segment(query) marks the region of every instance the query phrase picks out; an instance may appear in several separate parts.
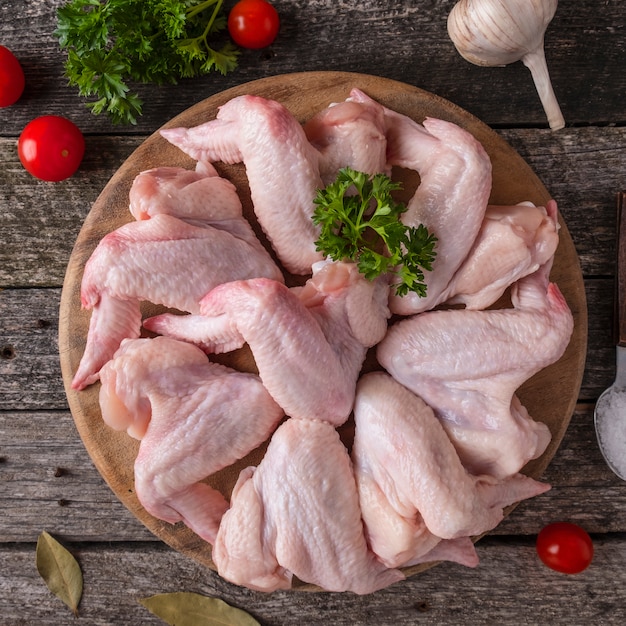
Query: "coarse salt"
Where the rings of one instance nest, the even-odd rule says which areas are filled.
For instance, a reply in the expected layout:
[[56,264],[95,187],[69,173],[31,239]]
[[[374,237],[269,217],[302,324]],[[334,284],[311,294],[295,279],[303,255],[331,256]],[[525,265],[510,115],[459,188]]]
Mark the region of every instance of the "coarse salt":
[[602,417],[597,422],[598,436],[603,453],[607,462],[622,478],[626,479],[626,389],[609,388],[599,399],[596,408],[596,414],[603,413]]

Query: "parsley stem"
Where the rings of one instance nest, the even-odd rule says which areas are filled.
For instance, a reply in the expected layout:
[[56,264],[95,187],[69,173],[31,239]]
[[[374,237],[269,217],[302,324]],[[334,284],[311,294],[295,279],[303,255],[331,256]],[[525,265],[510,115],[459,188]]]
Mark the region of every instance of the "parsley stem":
[[217,3],[217,8],[214,13],[211,19],[211,24],[213,21],[217,10],[218,12],[224,0],[205,0],[187,10],[186,14],[187,18],[192,18],[206,9],[213,5]]
[[217,0],[217,1],[210,19],[208,21],[202,36],[205,46],[209,49],[208,43],[207,41],[207,37],[211,30],[213,25],[213,23],[219,12],[222,6],[223,0]]
[[224,0],[205,0],[187,11],[186,15],[188,19],[193,17],[199,14],[213,5],[214,7],[211,16],[206,25],[202,34],[196,38],[199,43],[201,40],[208,52],[212,51],[208,43],[208,36],[212,30],[213,24],[221,9]]

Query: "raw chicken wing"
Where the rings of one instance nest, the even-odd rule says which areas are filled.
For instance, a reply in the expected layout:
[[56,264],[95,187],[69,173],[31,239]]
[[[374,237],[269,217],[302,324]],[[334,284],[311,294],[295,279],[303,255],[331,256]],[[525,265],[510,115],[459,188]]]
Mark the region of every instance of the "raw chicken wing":
[[503,480],[484,475],[472,477],[463,466],[454,447],[433,411],[424,401],[382,371],[363,375],[358,384],[354,411],[355,433],[352,453],[363,518],[370,547],[384,563],[391,567],[411,564],[432,557],[438,545],[440,553],[447,549],[447,558],[472,566],[477,564],[477,558],[463,541],[443,546],[441,540],[460,539],[481,534],[495,527],[503,518],[503,507],[547,491],[550,487],[518,474]]
[[260,224],[285,268],[294,274],[309,274],[313,263],[323,258],[314,246],[320,230],[312,221],[316,191],[323,186],[319,171],[319,154],[308,141],[298,120],[280,103],[252,95],[245,95],[234,98],[219,108],[216,119],[192,128],[177,128],[161,130],[162,136],[193,158],[203,161],[220,161],[231,164],[243,162],[246,169],[254,211]]
[[553,257],[559,242],[558,233],[557,206],[555,200],[550,200],[545,207],[537,207],[531,204],[523,204],[512,206],[488,206],[480,232],[468,256],[438,300],[451,304],[463,304],[470,309],[484,309],[496,302],[509,286],[521,278],[536,271]]
[[320,170],[325,185],[331,183],[336,179],[339,169],[346,167],[372,175],[383,172],[390,175],[386,156],[387,146],[383,108],[373,101],[357,102],[349,98],[343,102],[332,104],[306,122],[304,130],[310,142],[321,153]]
[[277,282],[265,279],[232,282],[215,288],[201,302],[201,315],[185,316],[166,314],[145,320],[144,326],[152,331],[196,343],[208,352],[217,353],[236,349],[248,343],[254,356],[261,379],[272,396],[290,417],[325,420],[339,426],[347,419],[352,408],[356,381],[368,348],[376,344],[385,335],[389,313],[387,308],[388,286],[386,282],[366,280],[352,263],[322,262],[314,266],[314,274],[304,287],[289,289]]
[[511,288],[512,308],[486,311],[448,310],[431,311],[405,319],[392,326],[377,349],[378,360],[395,379],[410,389],[435,410],[466,468],[474,474],[489,474],[501,478],[515,474],[530,460],[542,454],[552,437],[548,428],[532,419],[515,394],[520,385],[540,370],[559,359],[567,347],[573,328],[572,314],[556,284],[548,282],[549,262],[535,273],[522,279]]
[[93,309],[85,351],[72,383],[73,389],[81,389],[98,380],[98,371],[111,357],[124,338],[139,337],[141,322],[140,301],[145,300],[184,311],[199,312],[199,300],[213,287],[227,281],[262,276],[278,281],[283,280],[280,270],[257,239],[249,223],[243,218],[241,204],[233,185],[202,165],[202,172],[187,171],[181,168],[160,168],[139,174],[130,191],[131,209],[139,221],[125,224],[102,239],[86,264],[81,287],[81,302],[84,309]]
[[153,339],[125,339],[114,358],[106,364],[101,373],[100,404],[104,421],[115,430],[124,430],[141,441],[135,464],[135,488],[138,499],[148,512],[158,518],[171,523],[182,521],[207,542],[213,543],[222,516],[229,505],[221,493],[201,481],[212,474],[242,458],[270,437],[283,415],[256,375],[237,372],[218,364],[209,362],[205,354],[197,347],[167,338],[160,337]]
[[230,225],[227,220],[241,222],[242,212],[241,205],[233,185],[229,180],[219,176],[212,164],[205,162],[198,162],[194,171],[178,167],[163,166],[144,171],[136,176],[129,192],[130,211],[137,221],[148,219],[158,214],[167,214],[196,225],[211,226],[226,229],[225,224]]
[[231,506],[222,519],[212,555],[219,574],[228,581],[257,590],[266,591],[290,588],[293,576],[329,591],[351,591],[358,594],[371,593],[405,578],[398,570],[388,569],[369,551],[365,539],[352,467],[347,451],[333,426],[324,422],[291,418],[282,423],[273,435],[265,456],[257,468],[249,468],[241,473],[231,497]]

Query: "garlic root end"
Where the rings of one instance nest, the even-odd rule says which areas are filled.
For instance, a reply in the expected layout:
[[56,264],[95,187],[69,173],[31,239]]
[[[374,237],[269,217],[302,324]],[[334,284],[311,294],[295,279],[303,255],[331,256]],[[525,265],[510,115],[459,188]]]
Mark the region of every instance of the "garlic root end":
[[530,71],[538,94],[548,119],[549,126],[553,130],[557,130],[561,129],[566,125],[553,89],[549,75],[543,45],[541,45],[535,50],[527,54],[521,59],[524,64]]

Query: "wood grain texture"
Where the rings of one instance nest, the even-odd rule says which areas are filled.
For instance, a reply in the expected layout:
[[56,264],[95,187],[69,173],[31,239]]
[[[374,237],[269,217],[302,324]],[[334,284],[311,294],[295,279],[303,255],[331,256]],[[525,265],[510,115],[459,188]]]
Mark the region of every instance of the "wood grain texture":
[[[136,127],[124,127],[121,132],[147,134],[202,99],[239,84],[269,76],[304,70],[331,70],[364,72],[407,82],[457,103],[491,126],[547,128],[545,116],[527,69],[519,62],[500,68],[480,68],[460,58],[446,32],[446,18],[456,0],[341,0],[273,0],[281,16],[281,35],[268,50],[243,52],[236,71],[225,76],[216,73],[199,79],[181,81],[178,86],[142,87],[138,89],[147,106]],[[561,2],[545,36],[546,55],[555,91],[568,125],[624,123],[626,116],[621,96],[626,90],[626,76],[622,69],[626,49],[626,33],[623,28],[624,0],[610,0],[602,2]],[[17,136],[35,109],[70,116],[89,132],[118,133],[120,129],[101,116],[91,115],[74,88],[68,87],[63,74],[64,57],[53,34],[56,9],[64,0],[22,0],[0,5],[3,44],[11,48],[19,58],[29,78],[23,98],[14,109],[0,109],[0,125],[5,136]]]
[[[0,525],[0,536],[3,542],[33,543],[43,528],[71,542],[111,542],[158,541],[156,537],[132,515],[107,485],[93,464],[76,430],[70,411],[0,411],[0,479],[4,486],[0,493],[0,509],[3,513]],[[552,485],[552,489],[541,496],[520,504],[491,534],[501,536],[536,534],[547,522],[562,519],[575,520],[592,533],[611,532],[626,532],[626,489],[605,465],[597,446],[593,424],[593,404],[581,404],[576,408],[567,432],[559,449],[541,478]]]
[[60,363],[58,353],[58,311],[60,299],[60,289],[12,289],[0,291],[0,319],[2,323],[0,334],[0,403],[2,410],[48,408],[64,408],[68,405],[62,389],[60,374]]
[[[471,571],[447,562],[416,577],[368,596],[350,594],[293,592],[258,593],[231,586],[214,573],[173,551],[150,544],[138,543],[131,547],[84,544],[72,545],[71,550],[81,565],[87,585],[79,609],[80,621],[93,625],[130,624],[163,624],[138,603],[138,599],[155,594],[184,590],[218,597],[249,612],[264,626],[395,626],[399,624],[462,624],[466,625],[509,624],[534,626],[541,623],[609,626],[623,624],[626,617],[626,544],[620,536],[604,536],[595,540],[595,558],[590,569],[578,576],[563,576],[540,565],[531,540],[491,538],[478,544],[480,565]],[[76,619],[45,587],[34,568],[34,549],[27,546],[0,546],[0,610],[4,626],[24,625],[25,606],[30,624],[76,625]],[[512,581],[516,591],[512,593],[506,581]]]
[[0,138],[0,187],[1,191],[0,232],[2,236],[2,245],[0,249],[0,287],[38,287],[61,286],[70,254],[79,230],[93,203],[112,174],[139,144],[141,140],[136,138],[115,136],[107,139],[86,136],[86,154],[77,174],[71,178],[58,183],[49,183],[37,180],[25,171],[19,160],[14,139]]
[[[61,374],[58,346],[58,328],[61,287],[45,289],[6,289],[0,292],[0,402],[3,410],[67,409],[68,405]],[[580,400],[593,401],[613,381],[615,373],[614,350],[611,331],[613,278],[587,278],[584,283],[589,312],[587,356],[580,394]]]
[[[613,380],[615,365],[611,333],[615,245],[615,193],[623,189],[626,166],[625,0],[561,2],[546,34],[546,54],[554,86],[568,126],[555,134],[549,131],[527,69],[519,62],[503,68],[479,68],[462,60],[445,33],[445,17],[456,0],[274,0],[283,21],[279,38],[269,50],[244,52],[236,73],[182,81],[178,86],[138,88],[147,105],[136,127],[120,127],[90,114],[63,76],[63,56],[53,35],[55,10],[66,0],[0,0],[1,43],[16,52],[28,77],[24,96],[16,105],[0,110],[0,508],[0,622],[9,625],[73,625],[77,621],[47,589],[34,569],[35,536],[46,526],[78,556],[86,577],[81,620],[92,625],[162,624],[138,604],[136,598],[165,591],[196,591],[218,596],[255,614],[265,626],[299,625],[510,624],[622,625],[625,621],[626,483],[615,478],[602,462],[593,431],[592,415],[594,398]],[[121,503],[105,483],[86,452],[67,409],[56,344],[61,287],[73,244],[94,201],[119,166],[155,129],[203,99],[250,80],[304,70],[349,70],[400,80],[448,99],[486,122],[524,158],[558,203],[579,256],[589,309],[587,358],[579,403],[558,451],[542,477],[553,485],[551,492],[521,505],[491,535],[478,543],[481,565],[474,571],[446,564],[366,599],[347,594],[278,593],[265,596],[233,587],[202,566],[161,543]],[[86,158],[76,176],[59,184],[40,183],[23,171],[14,144],[25,123],[44,113],[64,114],[79,124],[87,140]],[[590,529],[597,551],[593,566],[580,577],[562,576],[537,565],[532,536],[544,523],[558,519],[575,521]],[[55,476],[61,462],[66,473]]]
[[626,347],[626,192],[620,192],[617,195],[617,253],[615,287],[614,328],[614,339],[617,346]]
[[123,541],[150,540],[155,539],[124,507],[103,481],[81,443],[70,413],[66,411],[0,412],[0,474],[3,484],[0,500],[2,511],[1,537],[3,542],[33,542],[44,529],[73,541]]
[[[84,351],[90,314],[80,308],[80,287],[84,265],[102,237],[128,221],[128,190],[139,172],[161,165],[193,167],[194,162],[154,132],[129,158],[109,181],[86,218],[69,261],[61,302],[59,325],[59,340],[62,371],[70,407],[81,436],[96,466],[121,501],[153,532],[171,546],[211,567],[210,546],[185,528],[173,527],[153,518],[142,508],[135,494],[133,466],[139,445],[125,434],[115,432],[103,424],[98,404],[99,384],[80,392],[71,389],[71,382]],[[279,101],[302,123],[333,102],[345,100],[355,86],[386,106],[419,122],[429,116],[449,120],[467,129],[480,141],[491,158],[493,183],[490,202],[494,204],[514,204],[527,200],[543,206],[550,198],[550,194],[523,159],[498,135],[474,117],[453,104],[433,95],[405,84],[367,75],[337,72],[307,72],[265,79],[239,86],[199,103],[169,122],[166,127],[192,127],[214,118],[220,105],[239,95],[254,94]],[[577,401],[584,367],[587,337],[587,311],[583,281],[575,248],[565,225],[561,223],[560,242],[551,275],[565,296],[575,320],[574,333],[565,354],[558,362],[538,373],[519,390],[519,397],[534,418],[546,424],[551,430],[552,440],[542,456],[528,465],[526,471],[530,476],[539,477],[558,448]],[[257,450],[225,470],[208,478],[208,483],[228,496],[241,469],[259,463],[263,451]],[[236,185],[242,198],[244,214],[253,225],[257,222],[248,193],[244,165],[221,167],[222,173]],[[405,175],[402,180],[407,191],[417,183]],[[407,570],[413,574],[425,568],[417,567]],[[237,368],[235,359],[226,363]]]
[[[126,159],[144,140],[146,136],[128,137],[116,134],[88,136],[86,157],[77,174],[69,180],[54,184],[36,181],[24,171],[17,157],[14,140],[0,137],[0,188],[2,192],[2,210],[0,214],[0,232],[4,238],[0,250],[0,287],[61,286],[74,242],[91,207],[110,178]],[[623,173],[626,169],[626,127],[564,129],[558,133],[533,129],[500,129],[496,132],[524,158],[557,202],[579,255],[584,276],[613,276],[615,268],[615,194],[623,184]]]

